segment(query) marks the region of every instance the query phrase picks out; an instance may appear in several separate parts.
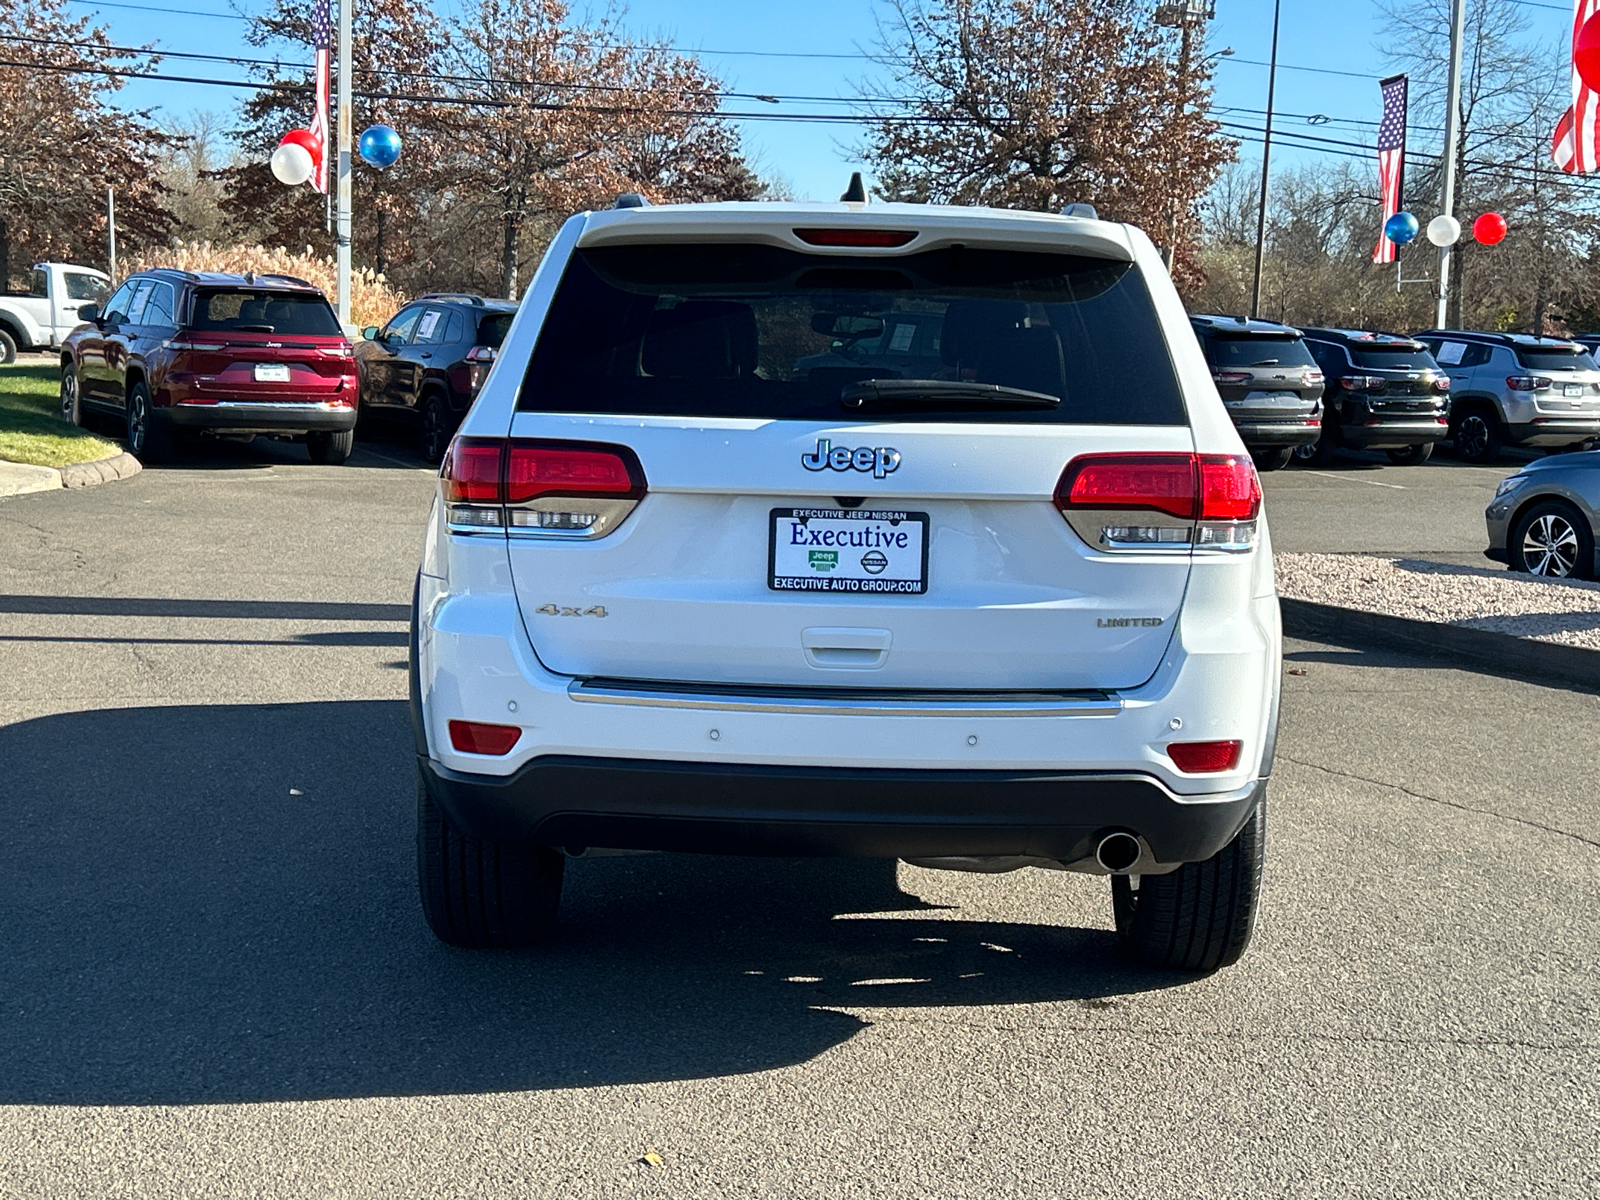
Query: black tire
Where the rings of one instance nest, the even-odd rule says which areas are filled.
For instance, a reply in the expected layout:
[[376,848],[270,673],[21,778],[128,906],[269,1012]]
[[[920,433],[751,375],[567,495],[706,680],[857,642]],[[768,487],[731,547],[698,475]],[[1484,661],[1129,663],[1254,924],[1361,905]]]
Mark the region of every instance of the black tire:
[[345,463],[353,453],[355,433],[354,428],[341,431],[311,431],[306,434],[306,445],[311,462],[321,465],[339,465]]
[[1554,578],[1592,579],[1594,575],[1594,536],[1588,522],[1574,506],[1562,500],[1546,500],[1534,504],[1518,516],[1511,529],[1507,547],[1509,565],[1513,570]]
[[1256,451],[1252,453],[1252,458],[1259,472],[1269,472],[1279,470],[1287,466],[1294,455],[1294,447],[1281,448]]
[[152,404],[148,386],[140,380],[129,389],[125,403],[126,441],[129,452],[144,463],[148,464],[164,462],[171,457],[172,447],[171,432],[154,421]]
[[1480,464],[1493,462],[1498,458],[1504,443],[1504,436],[1497,416],[1483,405],[1474,405],[1452,415],[1450,429],[1456,455],[1465,461]]
[[1311,443],[1294,447],[1292,453],[1294,461],[1298,463],[1309,463],[1314,460],[1320,443]]
[[1131,876],[1112,876],[1112,896],[1116,930],[1123,947],[1142,967],[1207,972],[1231,965],[1241,957],[1251,940],[1257,916],[1265,849],[1265,792],[1256,810],[1234,840],[1207,861],[1186,864],[1170,874],[1140,876],[1136,890]]
[[449,409],[445,397],[435,390],[424,398],[421,416],[421,452],[427,463],[436,464],[441,462],[448,447],[452,433]]
[[417,843],[419,890],[423,912],[434,935],[445,944],[470,949],[511,948],[532,945],[548,938],[554,930],[564,871],[564,855],[547,847],[525,847],[474,839],[463,834],[435,804],[419,778]]
[[0,364],[9,364],[14,362],[17,354],[18,347],[16,341],[8,329],[0,326]]
[[1386,452],[1391,462],[1397,465],[1421,465],[1427,462],[1432,455],[1434,444],[1429,442],[1400,449],[1391,449]]
[[79,382],[75,365],[70,362],[62,364],[62,374],[60,390],[60,416],[63,421],[74,426],[80,426],[84,423]]

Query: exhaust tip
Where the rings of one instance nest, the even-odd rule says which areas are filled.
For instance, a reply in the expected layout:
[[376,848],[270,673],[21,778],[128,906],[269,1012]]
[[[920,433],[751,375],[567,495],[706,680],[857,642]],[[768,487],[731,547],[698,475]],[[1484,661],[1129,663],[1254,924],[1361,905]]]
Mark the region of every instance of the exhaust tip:
[[1139,860],[1142,848],[1137,838],[1127,833],[1119,832],[1110,834],[1100,840],[1095,852],[1095,857],[1100,866],[1113,874],[1125,872]]

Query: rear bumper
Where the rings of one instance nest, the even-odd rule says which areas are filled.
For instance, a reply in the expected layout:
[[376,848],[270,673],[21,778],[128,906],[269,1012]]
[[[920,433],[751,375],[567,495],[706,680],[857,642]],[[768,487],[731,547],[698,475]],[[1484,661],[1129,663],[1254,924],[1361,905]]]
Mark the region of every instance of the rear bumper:
[[1321,431],[1321,420],[1299,421],[1236,421],[1236,430],[1247,447],[1253,449],[1260,448],[1311,445],[1317,441]]
[[1024,855],[1075,863],[1091,857],[1100,838],[1111,832],[1130,832],[1145,840],[1155,861],[1174,864],[1208,859],[1230,841],[1254,811],[1265,780],[1224,795],[1178,797],[1151,776],[1128,773],[849,769],[549,755],[532,759],[509,777],[454,772],[423,754],[418,760],[425,788],[458,826],[475,837],[571,847],[791,856],[927,857]]
[[271,432],[345,431],[354,428],[357,414],[354,405],[338,405],[320,402],[270,402],[223,401],[209,404],[178,404],[152,408],[152,418],[159,423],[174,428],[193,430],[257,430]]
[[1397,449],[1415,445],[1435,442],[1448,436],[1448,423],[1442,418],[1408,418],[1381,419],[1374,423],[1342,423],[1338,430],[1338,438],[1343,444],[1354,447],[1379,449],[1392,448]]
[[1537,447],[1570,445],[1593,438],[1600,437],[1600,417],[1557,418],[1536,418],[1533,422],[1507,425],[1508,440],[1520,445]]

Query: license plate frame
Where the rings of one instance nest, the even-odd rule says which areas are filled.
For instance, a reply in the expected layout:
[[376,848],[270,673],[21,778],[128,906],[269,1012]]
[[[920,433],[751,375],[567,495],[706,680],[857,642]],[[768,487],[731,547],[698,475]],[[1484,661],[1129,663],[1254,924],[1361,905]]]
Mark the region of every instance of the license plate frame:
[[287,364],[275,363],[256,363],[254,367],[253,375],[255,382],[268,383],[288,383],[291,377],[290,368]]
[[[858,595],[924,595],[928,589],[930,518],[928,513],[894,509],[775,508],[769,512],[767,579],[768,590],[787,593],[820,593]],[[797,542],[793,530],[797,522],[807,530],[807,540]],[[914,534],[916,540],[901,543],[900,534]],[[780,554],[780,529],[787,535]],[[798,570],[803,561],[809,573]],[[874,571],[878,559],[884,564]]]
[[1563,394],[1565,398],[1574,399],[1584,397],[1587,391],[1586,385],[1579,383],[1568,383],[1563,385]]

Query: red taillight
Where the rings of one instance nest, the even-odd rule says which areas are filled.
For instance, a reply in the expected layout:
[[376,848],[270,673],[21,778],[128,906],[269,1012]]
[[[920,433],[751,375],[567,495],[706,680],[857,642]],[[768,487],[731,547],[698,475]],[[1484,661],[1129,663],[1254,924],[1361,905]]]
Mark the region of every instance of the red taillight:
[[445,460],[441,474],[445,487],[445,500],[450,503],[491,504],[503,503],[502,462],[507,443],[505,439],[457,438]]
[[519,740],[521,732],[520,727],[456,720],[449,720],[448,727],[452,745],[458,752],[498,756],[507,754]]
[[1191,774],[1212,773],[1231,771],[1237,767],[1242,749],[1242,742],[1237,740],[1171,743],[1165,749],[1178,770]]
[[1507,387],[1514,391],[1534,391],[1552,387],[1553,381],[1547,377],[1524,376],[1508,376],[1506,380]]
[[1379,377],[1363,375],[1341,376],[1338,382],[1345,390],[1353,392],[1382,391],[1387,381],[1383,377]]
[[906,245],[917,236],[916,231],[842,228],[798,228],[793,231],[798,239],[810,245],[856,247],[898,247]]
[[644,494],[644,480],[633,454],[620,448],[596,446],[584,443],[544,443],[511,441],[506,475],[506,503],[517,504],[545,496],[636,498]]
[[1251,461],[1245,457],[1214,455],[1198,456],[1200,483],[1200,505],[1199,518],[1203,521],[1252,521],[1257,517],[1262,497],[1258,476]]
[[1213,381],[1220,385],[1238,385],[1251,383],[1254,377],[1252,373],[1247,371],[1213,371],[1212,376]]
[[1180,453],[1086,455],[1069,463],[1056,488],[1055,501],[1059,509],[1148,510],[1163,512],[1179,518],[1195,518],[1197,505],[1196,455]]
[[469,349],[464,357],[466,361],[481,363],[492,363],[496,357],[496,350],[490,346],[476,345]]
[[1448,392],[1451,387],[1451,380],[1447,377],[1442,377],[1433,381],[1433,386],[1436,391],[1441,392]]
[[1169,453],[1134,453],[1125,455],[1086,455],[1070,462],[1056,488],[1055,501],[1059,509],[1154,510],[1179,518],[1209,521],[1253,521],[1259,512],[1261,493],[1258,478],[1250,459],[1240,456]]

